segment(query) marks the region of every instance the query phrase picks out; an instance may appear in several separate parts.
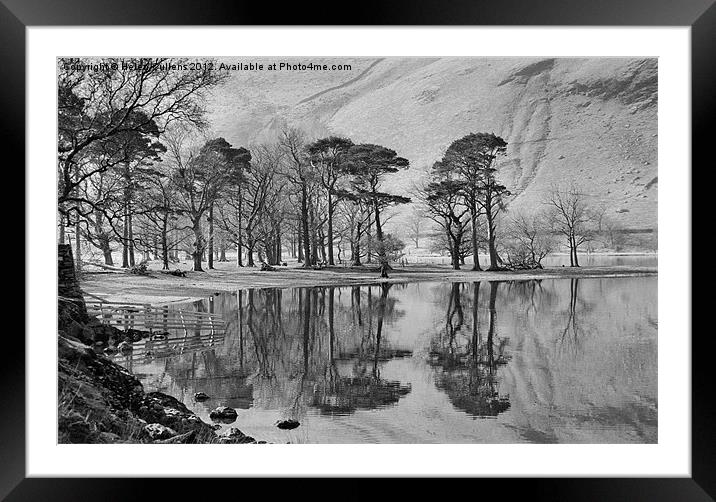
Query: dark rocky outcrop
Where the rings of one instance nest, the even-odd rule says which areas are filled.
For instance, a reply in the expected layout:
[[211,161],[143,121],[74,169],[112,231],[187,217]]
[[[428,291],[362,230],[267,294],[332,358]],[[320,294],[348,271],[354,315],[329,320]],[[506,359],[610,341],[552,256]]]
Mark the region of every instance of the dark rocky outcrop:
[[[129,333],[101,324],[98,320],[90,319],[75,274],[71,248],[66,245],[58,245],[59,295],[58,315],[59,319],[58,342],[58,442],[63,443],[214,443],[230,441],[223,437],[220,442],[213,427],[203,421],[180,401],[160,392],[145,393],[141,383],[134,375],[105,357],[102,349],[106,343],[117,344],[118,348],[131,348],[131,342],[144,336],[141,332]],[[230,442],[255,442],[252,438],[234,433]]]
[[[181,402],[174,397],[158,392],[145,393],[138,379],[121,367],[82,343],[60,336],[58,340],[59,354],[59,416],[58,427],[60,443],[148,443],[152,442],[175,443],[205,443],[230,442],[225,438],[220,440],[212,426],[204,422]],[[255,441],[247,436],[240,441],[230,441],[238,443]]]
[[142,384],[135,376],[103,355],[104,338],[112,343],[124,339],[118,346],[131,347],[130,341],[135,334],[128,334],[101,324],[88,318],[83,298],[75,279],[70,246],[61,246],[58,254],[62,272],[59,291],[69,301],[61,301],[59,305],[60,329],[58,333],[58,442],[63,443],[181,443],[255,442],[253,438],[235,433],[220,440],[212,426],[204,422],[176,398],[159,392],[145,393]]

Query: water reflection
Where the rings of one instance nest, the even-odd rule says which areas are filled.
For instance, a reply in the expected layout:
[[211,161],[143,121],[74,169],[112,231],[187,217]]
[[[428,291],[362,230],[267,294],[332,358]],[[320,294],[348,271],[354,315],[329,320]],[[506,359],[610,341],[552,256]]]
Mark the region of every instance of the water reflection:
[[[340,359],[353,361],[351,376],[342,376],[338,367],[335,354],[335,288],[328,288],[328,321],[329,341],[328,356],[329,362],[327,370],[314,388],[313,400],[312,404],[324,414],[334,415],[349,414],[359,409],[369,410],[391,405],[398,402],[400,398],[410,392],[410,385],[403,385],[399,382],[380,378],[379,362],[410,355],[409,351],[392,350],[381,344],[384,322],[387,316],[389,320],[400,314],[395,308],[395,300],[387,296],[392,284],[381,284],[378,288],[381,293],[374,306],[372,288],[367,289],[368,322],[366,327],[363,323],[360,288],[355,287],[351,289],[351,309],[360,340],[360,344],[340,355]],[[376,313],[376,325],[373,331],[373,314],[374,308]]]
[[[453,283],[382,284],[369,286],[245,290],[216,296],[193,305],[195,309],[220,313],[227,323],[226,337],[211,344],[197,336],[194,350],[145,361],[136,354],[126,362],[150,390],[163,390],[181,399],[203,417],[216,406],[232,406],[240,412],[236,425],[247,433],[270,441],[319,442],[656,442],[656,277],[636,278]],[[274,422],[289,419],[302,422],[294,432],[277,431]],[[193,393],[201,391],[211,396],[206,402],[193,402]]]
[[[489,282],[489,312],[487,333],[484,339],[480,328],[479,305],[480,282],[472,283],[470,302],[472,306],[470,324],[467,328],[462,305],[468,284],[453,283],[450,288],[444,329],[433,340],[430,355],[430,364],[438,368],[436,386],[447,393],[452,404],[457,408],[475,417],[494,417],[510,408],[509,395],[500,395],[497,373],[498,366],[507,364],[510,356],[505,353],[509,339],[496,336],[495,331],[497,311],[496,305],[497,292],[500,282]],[[470,332],[470,336],[464,336],[463,330]]]

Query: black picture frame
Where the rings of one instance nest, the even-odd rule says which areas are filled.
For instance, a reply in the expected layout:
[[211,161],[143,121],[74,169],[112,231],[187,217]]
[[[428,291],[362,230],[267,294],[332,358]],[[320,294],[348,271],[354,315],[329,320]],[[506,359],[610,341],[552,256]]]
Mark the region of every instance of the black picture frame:
[[[450,2],[397,0],[382,3],[371,0],[350,5],[344,13],[331,6],[297,2],[282,5],[234,0],[201,1],[197,0],[0,0],[0,59],[4,73],[0,93],[0,127],[4,156],[14,157],[16,167],[25,163],[25,28],[35,26],[176,25],[280,25],[293,24],[316,25],[407,25],[656,26],[691,26],[692,116],[692,146],[693,166],[701,158],[705,168],[712,165],[708,127],[716,111],[716,94],[712,90],[716,75],[713,63],[716,53],[716,0],[546,0],[456,1]],[[716,495],[716,438],[713,388],[710,384],[710,334],[707,330],[692,337],[692,478],[621,478],[480,480],[480,494],[525,488],[533,499],[566,500],[713,500]],[[136,498],[149,492],[137,486],[138,481],[126,479],[55,479],[25,478],[25,345],[19,336],[6,336],[3,342],[4,352],[14,354],[0,365],[0,395],[5,405],[0,416],[0,497],[9,500],[63,500]],[[187,493],[188,480],[155,480],[165,497],[174,491]],[[305,482],[293,479],[292,490],[300,489]],[[412,483],[410,490],[423,490],[422,483]],[[689,337],[692,333],[669,333],[666,335]]]

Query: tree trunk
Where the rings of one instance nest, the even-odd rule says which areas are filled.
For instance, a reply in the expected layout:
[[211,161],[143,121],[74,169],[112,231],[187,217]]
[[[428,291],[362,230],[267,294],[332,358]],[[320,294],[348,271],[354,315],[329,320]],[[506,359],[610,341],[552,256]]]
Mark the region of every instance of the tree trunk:
[[255,266],[253,255],[255,243],[251,241],[249,241],[247,247],[247,266],[251,267]]
[[318,263],[318,232],[315,223],[315,219],[314,210],[311,208],[309,211],[310,218],[311,240],[311,251],[310,258],[311,265],[314,265]]
[[316,234],[315,231],[312,235],[311,252],[311,264],[314,265],[318,263],[318,239]]
[[461,239],[459,235],[457,236],[449,236],[451,239],[453,244],[452,261],[452,265],[454,270],[460,270],[460,243]]
[[574,266],[579,268],[579,264],[577,250],[576,238],[573,237]]
[[226,255],[226,243],[224,239],[222,237],[221,243],[219,260],[220,262],[224,262],[228,261]]
[[135,260],[134,248],[133,235],[133,227],[132,229],[133,224],[131,212],[131,208],[128,212],[128,228],[129,250],[129,266],[134,267],[136,263]]
[[238,224],[237,247],[237,267],[243,267],[242,256],[242,250],[243,246],[242,239],[242,228],[241,230],[242,222],[242,194],[239,185],[238,196]]
[[299,228],[299,231],[297,237],[297,245],[298,249],[297,254],[297,259],[298,263],[302,263],[304,260],[304,255],[303,257],[304,250],[302,242],[303,242],[302,237],[302,233]]
[[129,264],[128,241],[129,237],[128,210],[125,203],[124,219],[124,223],[122,245],[122,268],[129,268]]
[[477,212],[476,208],[473,204],[470,210],[471,214],[471,240],[473,255],[473,264],[472,271],[480,271],[482,270],[479,263],[479,254],[478,237],[477,233],[478,229],[477,222]]
[[319,228],[318,235],[318,242],[319,248],[321,255],[321,259],[323,263],[327,263],[328,258],[327,257],[325,242],[325,237],[323,233],[322,229]]
[[202,234],[200,217],[197,217],[193,224],[193,230],[195,238],[194,249],[192,254],[193,262],[193,271],[203,271],[202,264],[202,257],[204,250],[203,236]]
[[303,245],[304,267],[310,267],[310,259],[311,253],[310,244],[308,214],[307,188],[304,182],[301,187],[301,213],[302,235]]
[[80,229],[80,219],[78,213],[77,217],[77,221],[75,225],[75,244],[76,248],[75,255],[75,268],[78,275],[81,274],[82,270],[81,242]]
[[382,263],[387,261],[384,247],[382,245],[384,239],[382,227],[380,219],[380,212],[378,203],[376,198],[374,201],[375,223],[376,233],[376,237],[378,241],[378,251],[379,261]]
[[282,262],[282,253],[281,232],[281,228],[277,225],[276,231],[276,235],[275,240],[276,238],[275,247],[276,262],[279,266]]
[[104,258],[105,264],[113,267],[113,262],[112,251],[109,243],[109,239],[105,237],[100,237],[100,243]]
[[[371,219],[369,219],[368,222],[368,227],[366,233],[367,238],[369,243],[371,241],[372,233],[372,226],[373,224]],[[370,264],[372,261],[372,257],[371,253],[370,248],[368,248],[366,254],[366,263]]]
[[161,241],[162,270],[169,270],[169,252],[167,238],[167,221],[165,217],[162,224]]
[[208,248],[207,255],[208,253],[208,266],[209,270],[214,269],[214,236],[213,213],[213,204],[210,204],[209,208],[208,221],[209,225]]
[[171,247],[171,253],[173,257],[174,260],[179,261],[179,233],[177,229],[173,229],[174,239],[173,245]]
[[496,248],[495,243],[496,238],[495,231],[495,225],[491,209],[488,204],[486,208],[486,213],[488,232],[488,245],[490,261],[490,267],[487,269],[492,271],[499,270],[499,262]]
[[351,243],[351,251],[352,255],[351,260],[353,266],[361,266],[360,249],[361,224],[357,222],[356,227],[356,235],[355,239]]
[[332,196],[329,190],[328,197],[328,219],[327,236],[328,258],[328,265],[335,265],[334,261],[333,242],[333,212],[334,212]]

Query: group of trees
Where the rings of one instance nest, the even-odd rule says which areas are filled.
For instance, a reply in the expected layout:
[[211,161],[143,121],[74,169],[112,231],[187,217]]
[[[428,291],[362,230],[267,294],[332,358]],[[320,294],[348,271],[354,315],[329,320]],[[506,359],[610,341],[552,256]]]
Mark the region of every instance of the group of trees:
[[[254,266],[257,260],[273,265],[281,264],[286,251],[306,267],[347,262],[355,266],[374,261],[384,265],[401,257],[406,244],[386,230],[392,207],[409,203],[412,199],[388,190],[387,177],[409,167],[409,162],[391,149],[377,144],[357,144],[345,137],[309,138],[302,130],[284,125],[275,141],[241,148],[210,134],[203,105],[206,93],[221,84],[228,75],[207,64],[192,71],[176,71],[163,59],[140,58],[130,61],[109,59],[100,64],[78,59],[61,59],[58,63],[58,175],[59,240],[75,239],[77,265],[82,265],[81,244],[101,252],[105,266],[114,266],[113,250],[121,249],[121,266],[129,268],[151,258],[162,260],[164,270],[183,253],[193,261],[194,270],[201,270],[205,261],[213,269],[215,260],[226,261],[226,250],[235,249],[237,266]],[[570,265],[579,266],[577,250],[600,230],[609,234],[613,243],[619,235],[602,212],[592,210],[576,187],[552,189],[539,210],[530,214],[512,214],[505,211],[510,190],[498,180],[498,161],[507,152],[507,141],[491,133],[472,133],[454,141],[429,171],[427,180],[413,191],[418,203],[407,226],[416,247],[427,237],[434,248],[448,251],[456,270],[472,255],[472,270],[481,270],[478,253],[485,250],[489,257],[488,270],[540,267],[542,259],[556,247],[558,236],[570,247]],[[426,217],[435,224],[431,230],[422,223]]]
[[206,91],[221,83],[227,75],[206,67],[189,72],[173,71],[167,67],[169,61],[164,59],[137,58],[132,60],[107,59],[100,64],[80,59],[59,59],[58,67],[58,209],[60,241],[64,241],[66,228],[74,229],[77,264],[81,266],[81,246],[82,239],[101,251],[108,266],[113,264],[112,251],[114,242],[122,245],[123,267],[134,266],[135,250],[144,251],[158,247],[156,240],[161,234],[147,231],[152,228],[166,226],[172,215],[165,205],[173,196],[174,185],[170,186],[164,173],[154,167],[167,151],[166,143],[159,140],[172,128],[200,128],[206,125],[202,103]]
[[497,223],[499,214],[504,210],[504,197],[510,194],[507,188],[498,182],[496,164],[498,157],[506,153],[507,144],[502,138],[491,133],[473,133],[454,141],[448,148],[441,160],[434,163],[429,173],[429,180],[417,189],[425,215],[437,225],[450,252],[453,269],[459,269],[465,258],[465,241],[469,238],[469,248],[473,258],[473,270],[482,270],[477,256],[480,249],[486,245],[490,263],[488,270],[498,270],[505,267],[497,249]]
[[[136,253],[142,253],[142,262],[152,257],[162,260],[164,270],[183,252],[192,259],[194,270],[202,270],[204,260],[213,269],[215,259],[225,260],[228,247],[237,249],[237,266],[254,266],[256,253],[260,261],[279,265],[286,250],[307,267],[349,260],[354,266],[375,260],[384,265],[398,257],[404,244],[385,230],[389,207],[410,202],[409,198],[384,190],[385,176],[408,167],[408,161],[389,148],[373,144],[355,144],[348,138],[332,136],[311,141],[300,129],[284,126],[275,142],[238,148],[208,132],[203,105],[204,93],[220,84],[227,75],[209,66],[186,72],[172,70],[164,59],[139,59],[92,64],[75,59],[59,61],[58,226],[62,243],[71,229],[76,246],[77,262],[81,267],[81,243],[101,251],[106,266],[113,266],[113,249],[122,249],[122,268],[137,265]],[[340,255],[348,247],[350,257]]]
[[[561,241],[569,250],[571,266],[579,267],[578,252],[580,246],[590,242],[599,234],[609,235],[612,245],[619,234],[615,224],[605,216],[605,208],[589,206],[587,196],[575,185],[551,187],[539,206],[529,213],[506,211],[510,190],[499,181],[497,163],[506,153],[508,142],[492,133],[472,133],[452,142],[441,159],[432,165],[426,181],[416,188],[419,201],[419,215],[433,221],[432,250],[447,250],[450,255],[454,270],[465,264],[465,257],[473,256],[472,270],[481,270],[478,256],[481,251],[486,251],[489,258],[488,270],[542,268],[541,262],[550,253],[557,249]],[[410,225],[411,236],[417,247],[421,229],[417,222]],[[498,225],[502,227],[498,240]]]

